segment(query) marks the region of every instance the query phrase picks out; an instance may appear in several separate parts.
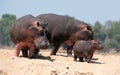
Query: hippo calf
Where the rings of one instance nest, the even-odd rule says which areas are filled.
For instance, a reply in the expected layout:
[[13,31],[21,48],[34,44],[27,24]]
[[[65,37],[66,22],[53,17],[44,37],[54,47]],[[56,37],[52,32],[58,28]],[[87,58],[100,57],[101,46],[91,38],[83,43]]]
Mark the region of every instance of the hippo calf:
[[[77,39],[82,40],[87,40],[85,41],[90,40],[90,36],[89,31],[85,31],[81,30],[82,31],[79,31],[77,35],[79,35],[77,38]],[[72,56],[72,50],[75,43],[75,41],[72,45],[71,41],[65,41],[64,43],[67,47],[67,53],[68,55],[66,56]]]
[[104,48],[103,47],[99,41],[95,39],[91,40],[89,40],[87,41],[83,40],[79,41],[76,42],[73,47],[74,55],[74,59],[76,62],[78,57],[79,59],[79,61],[84,62],[83,58],[89,63],[91,63],[91,60],[93,56],[93,54],[96,50],[100,50]]

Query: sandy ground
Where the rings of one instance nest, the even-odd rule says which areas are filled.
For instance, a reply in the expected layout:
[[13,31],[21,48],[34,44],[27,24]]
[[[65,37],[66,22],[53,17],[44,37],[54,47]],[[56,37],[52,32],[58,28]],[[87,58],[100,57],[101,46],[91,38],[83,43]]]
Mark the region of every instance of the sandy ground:
[[120,54],[112,54],[114,55],[106,54],[102,55],[98,54],[95,54],[93,58],[99,60],[91,60],[95,62],[91,63],[83,62],[77,62],[73,61],[73,57],[66,57],[65,53],[58,53],[57,56],[49,56],[50,52],[51,51],[46,50],[42,50],[39,54],[43,55],[36,59],[31,59],[20,57],[14,57],[13,54],[13,50],[0,49],[0,75],[120,75]]

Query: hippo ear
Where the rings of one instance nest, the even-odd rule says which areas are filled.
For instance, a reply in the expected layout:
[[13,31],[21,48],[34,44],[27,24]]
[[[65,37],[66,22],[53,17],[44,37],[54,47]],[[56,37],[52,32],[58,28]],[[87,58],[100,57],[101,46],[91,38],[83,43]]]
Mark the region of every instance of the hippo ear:
[[33,21],[32,24],[33,27],[36,27],[40,25],[38,21]]
[[31,29],[38,29],[40,32],[42,29],[42,28],[39,23],[38,21],[34,21],[30,24],[32,25],[28,28]]
[[29,25],[32,25],[28,28],[31,29],[38,26],[39,25],[38,21],[34,21]]

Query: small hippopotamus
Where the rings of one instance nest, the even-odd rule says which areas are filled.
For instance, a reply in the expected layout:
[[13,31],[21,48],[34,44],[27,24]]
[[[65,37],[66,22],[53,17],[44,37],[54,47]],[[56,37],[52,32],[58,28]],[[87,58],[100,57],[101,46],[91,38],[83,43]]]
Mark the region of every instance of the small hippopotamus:
[[[79,31],[77,35],[78,35],[77,39],[82,40],[87,40],[85,41],[90,40],[90,36],[89,31],[85,31],[81,30],[82,31]],[[67,56],[72,56],[72,50],[75,43],[74,41],[65,41],[64,43],[67,47]]]
[[84,62],[83,58],[89,63],[91,63],[91,60],[93,56],[93,54],[96,50],[100,50],[104,48],[101,44],[100,41],[99,41],[95,39],[91,40],[87,40],[89,41],[81,40],[76,42],[73,47],[74,55],[74,62],[75,60],[76,62],[78,57],[80,62]]

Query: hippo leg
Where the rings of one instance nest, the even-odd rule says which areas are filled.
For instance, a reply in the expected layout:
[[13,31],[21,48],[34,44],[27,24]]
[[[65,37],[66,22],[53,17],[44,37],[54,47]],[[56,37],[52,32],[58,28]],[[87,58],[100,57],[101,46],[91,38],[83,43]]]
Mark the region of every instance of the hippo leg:
[[28,57],[28,49],[22,49],[22,56],[24,57]]
[[79,57],[79,61],[82,62],[84,62],[83,57]]
[[87,61],[88,63],[88,58],[89,60],[88,56],[85,56],[85,61]]
[[90,63],[91,63],[91,59],[89,58],[87,58],[87,62]]
[[36,58],[40,56],[38,55],[39,53],[39,49],[35,48],[34,55],[35,59]]
[[38,55],[39,51],[39,49],[35,48],[34,54]]
[[92,55],[88,55],[90,56],[87,56],[86,61],[89,63],[91,63]]
[[54,45],[54,49],[52,51],[50,55],[56,55],[57,52],[60,46],[60,44],[56,44],[58,45]]
[[67,55],[71,57],[72,55],[73,45],[74,47],[75,42],[70,46],[68,46],[67,51]]
[[77,57],[74,53],[74,61],[77,61]]
[[34,57],[34,53],[35,49],[33,44],[29,44],[28,46],[29,50],[29,56],[27,57],[32,58]]
[[20,53],[21,48],[19,42],[16,46],[15,53],[14,55],[18,57]]
[[92,61],[93,53],[92,53],[88,55],[90,56],[87,57],[87,62],[90,63],[92,62],[91,59]]
[[69,46],[67,48],[67,56],[70,56],[71,58],[72,54],[72,48],[73,47]]

